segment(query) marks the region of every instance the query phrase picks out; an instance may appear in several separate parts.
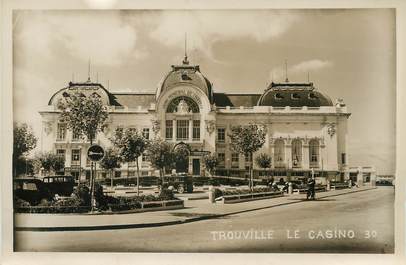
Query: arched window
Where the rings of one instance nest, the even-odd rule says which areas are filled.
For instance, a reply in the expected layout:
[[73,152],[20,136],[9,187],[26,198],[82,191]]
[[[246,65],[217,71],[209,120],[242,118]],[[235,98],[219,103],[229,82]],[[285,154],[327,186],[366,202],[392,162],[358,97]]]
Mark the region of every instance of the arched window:
[[319,144],[318,140],[314,139],[309,142],[309,150],[310,166],[318,166],[319,160]]
[[274,159],[276,164],[279,164],[284,162],[284,153],[285,145],[283,140],[281,139],[279,139],[275,141],[274,154]]
[[300,140],[296,139],[292,141],[292,163],[293,167],[298,167],[301,165],[302,157],[302,144]]
[[172,100],[169,104],[166,111],[168,113],[174,113],[184,111],[195,113],[199,113],[199,107],[197,103],[190,98],[189,97],[181,96]]

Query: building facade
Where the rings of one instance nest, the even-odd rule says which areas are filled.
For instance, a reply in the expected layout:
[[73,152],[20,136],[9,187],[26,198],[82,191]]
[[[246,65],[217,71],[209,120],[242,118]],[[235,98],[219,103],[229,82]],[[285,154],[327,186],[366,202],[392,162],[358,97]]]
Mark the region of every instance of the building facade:
[[[59,121],[59,113],[56,106],[59,99],[73,92],[78,92],[86,96],[93,94],[99,95],[109,112],[108,125],[104,132],[97,135],[96,143],[106,147],[111,145],[110,138],[116,128],[134,128],[142,132],[145,138],[151,139],[159,137],[174,144],[186,144],[190,151],[187,163],[178,164],[176,170],[199,176],[205,175],[203,156],[209,152],[218,154],[219,164],[216,171],[218,175],[241,177],[246,177],[249,159],[232,151],[228,134],[233,126],[253,123],[263,125],[267,132],[265,144],[254,156],[264,152],[272,156],[272,165],[269,170],[271,176],[287,178],[306,177],[313,171],[323,183],[327,178],[348,178],[347,133],[347,121],[350,115],[345,104],[340,99],[333,103],[331,99],[316,89],[313,83],[293,83],[288,81],[281,83],[272,83],[260,92],[251,94],[233,93],[216,93],[213,89],[213,84],[202,74],[198,65],[190,65],[186,57],[180,65],[172,65],[170,70],[159,83],[155,93],[112,93],[99,83],[91,82],[70,82],[68,86],[59,90],[51,97],[47,106],[39,111],[43,121],[42,144],[43,151],[52,151],[65,157],[66,171],[81,180],[89,178],[90,164],[85,155],[90,144],[68,130],[65,123]],[[156,170],[152,168],[146,156],[141,156],[140,161],[142,175],[157,175]],[[131,177],[135,175],[135,162],[128,173],[126,164],[114,174],[116,178]],[[254,176],[259,177],[264,174],[264,170],[259,168],[254,162]],[[105,174],[102,170],[98,170],[99,178]]]

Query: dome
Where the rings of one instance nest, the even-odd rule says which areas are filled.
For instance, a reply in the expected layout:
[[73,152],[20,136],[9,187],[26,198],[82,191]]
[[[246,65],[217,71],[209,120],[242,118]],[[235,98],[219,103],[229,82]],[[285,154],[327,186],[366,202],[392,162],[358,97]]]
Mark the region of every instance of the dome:
[[301,107],[305,106],[310,107],[333,106],[331,99],[327,96],[316,90],[312,83],[272,83],[268,88],[262,95],[259,99],[257,105],[260,106],[287,107],[285,106],[296,107]]
[[156,98],[158,98],[161,94],[167,90],[179,85],[187,85],[189,84],[197,87],[203,91],[207,96],[210,102],[213,103],[213,97],[212,86],[209,80],[200,72],[200,68],[198,65],[192,66],[188,64],[187,57],[181,65],[173,65],[171,70],[163,79],[158,86],[156,93]]

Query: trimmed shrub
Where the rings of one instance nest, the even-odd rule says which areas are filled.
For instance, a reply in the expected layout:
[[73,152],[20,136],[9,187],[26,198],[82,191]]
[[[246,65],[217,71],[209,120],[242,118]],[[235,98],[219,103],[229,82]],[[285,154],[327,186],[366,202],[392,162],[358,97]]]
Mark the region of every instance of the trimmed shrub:
[[172,200],[176,199],[174,195],[174,194],[173,190],[166,189],[162,189],[158,197],[161,200]]
[[246,194],[257,193],[272,192],[276,191],[272,188],[266,187],[261,187],[257,188],[254,188],[252,193],[250,189],[232,190],[225,190],[215,189],[214,192],[215,198],[222,197],[220,196],[235,195]]
[[30,203],[17,197],[14,197],[14,206],[15,208],[26,207],[30,207]]
[[80,205],[83,206],[89,206],[91,201],[90,190],[87,186],[83,184],[79,184],[74,190],[72,196],[78,198],[80,201]]

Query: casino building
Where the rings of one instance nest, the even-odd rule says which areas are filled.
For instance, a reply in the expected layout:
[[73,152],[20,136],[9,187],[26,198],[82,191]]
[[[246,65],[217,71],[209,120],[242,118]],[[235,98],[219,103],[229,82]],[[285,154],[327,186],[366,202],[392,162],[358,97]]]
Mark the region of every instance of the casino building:
[[[169,71],[158,85],[155,93],[111,93],[102,84],[93,82],[89,79],[85,82],[70,82],[67,87],[62,88],[51,97],[47,106],[39,111],[43,121],[42,142],[42,151],[51,151],[65,157],[66,172],[83,181],[90,176],[90,163],[87,159],[86,152],[90,144],[67,129],[65,124],[58,120],[59,114],[56,105],[59,99],[77,91],[85,96],[95,94],[101,98],[109,111],[108,125],[104,132],[97,135],[96,142],[105,147],[111,145],[109,139],[117,127],[125,127],[134,128],[142,132],[145,138],[159,137],[175,144],[186,144],[190,151],[187,163],[177,164],[176,172],[187,172],[197,176],[205,174],[203,155],[208,152],[215,152],[219,159],[217,175],[243,177],[247,175],[248,159],[236,153],[231,152],[229,134],[231,126],[253,123],[264,125],[267,132],[266,141],[261,150],[254,154],[267,153],[272,157],[271,175],[288,179],[308,176],[312,170],[322,183],[327,179],[348,179],[347,132],[347,121],[350,115],[343,101],[338,99],[334,104],[331,99],[316,88],[313,83],[273,82],[266,88],[258,88],[258,93],[247,94],[235,93],[216,93],[211,82],[202,74],[199,65],[190,65],[186,55],[181,65],[172,65]],[[135,177],[135,163],[131,163],[128,176],[126,164],[115,172],[115,178]],[[150,166],[147,156],[141,156],[140,161],[142,175],[156,175],[156,170]],[[254,177],[260,177],[264,171],[254,164]],[[97,168],[98,177],[105,177],[105,172]]]

